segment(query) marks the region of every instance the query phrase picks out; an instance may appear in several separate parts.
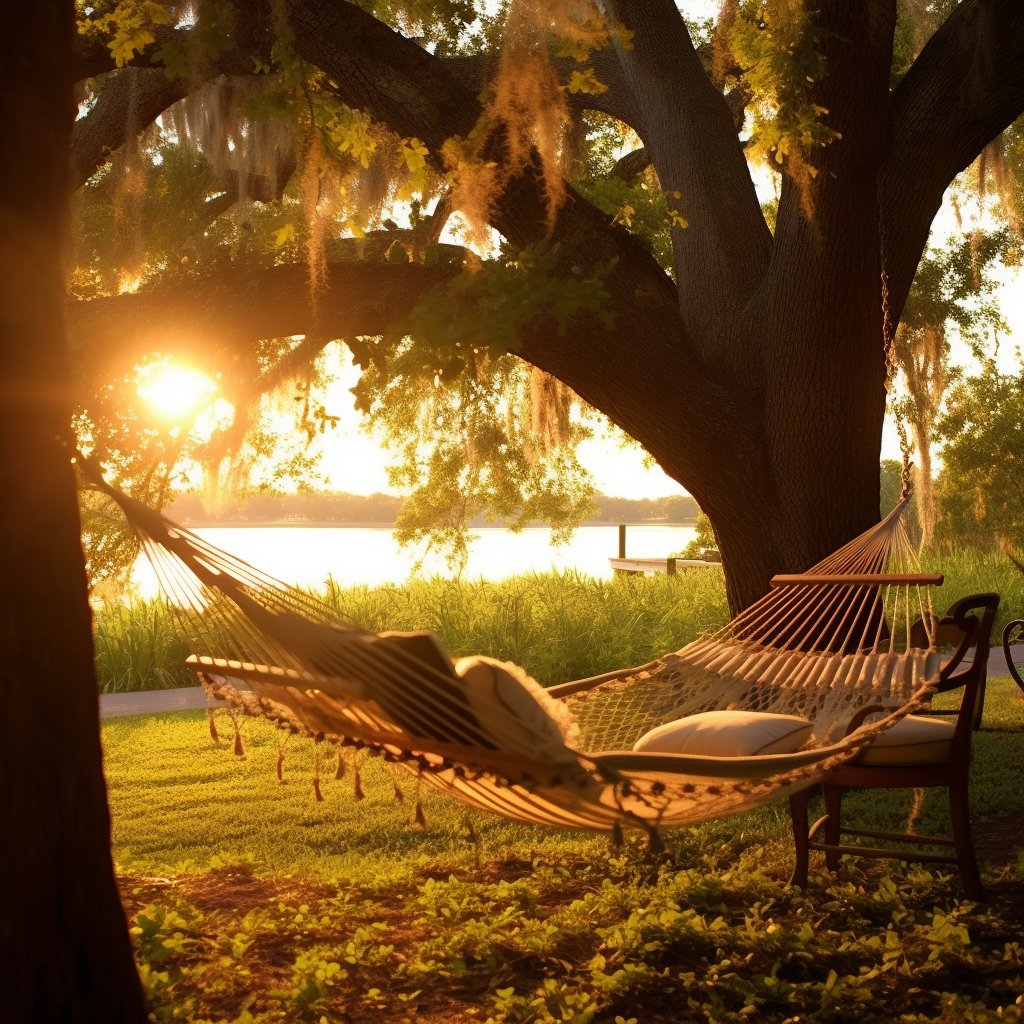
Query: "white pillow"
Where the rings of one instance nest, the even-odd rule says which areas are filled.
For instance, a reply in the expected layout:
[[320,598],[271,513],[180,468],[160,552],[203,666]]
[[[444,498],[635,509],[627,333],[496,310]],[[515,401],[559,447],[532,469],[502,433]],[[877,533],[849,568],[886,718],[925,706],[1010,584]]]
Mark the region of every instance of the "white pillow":
[[576,755],[567,747],[578,745],[578,730],[573,718],[563,704],[549,695],[544,688],[517,665],[482,656],[460,658],[455,664],[455,671],[465,684],[465,694],[476,717],[501,750],[534,759],[549,761],[576,761]]
[[735,710],[720,710],[700,713],[661,725],[642,736],[634,745],[633,750],[642,751],[724,757],[743,757],[761,754],[790,753],[799,750],[810,735],[812,723],[798,716]]

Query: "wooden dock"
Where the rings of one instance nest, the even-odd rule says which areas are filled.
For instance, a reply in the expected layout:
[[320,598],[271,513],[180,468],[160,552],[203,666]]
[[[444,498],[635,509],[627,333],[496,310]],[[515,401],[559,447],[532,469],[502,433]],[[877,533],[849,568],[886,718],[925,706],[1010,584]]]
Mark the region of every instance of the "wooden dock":
[[630,558],[626,556],[626,526],[620,524],[618,528],[618,556],[609,558],[610,566],[615,574],[632,575],[648,575],[660,573],[674,575],[681,570],[688,570],[700,568],[721,568],[721,562],[699,558],[668,557],[662,558]]
[[688,570],[698,568],[721,568],[721,563],[702,559],[678,558],[671,557],[663,558],[622,558],[612,557],[608,560],[614,572],[631,575],[638,574],[645,574],[666,573],[672,576],[681,570]]

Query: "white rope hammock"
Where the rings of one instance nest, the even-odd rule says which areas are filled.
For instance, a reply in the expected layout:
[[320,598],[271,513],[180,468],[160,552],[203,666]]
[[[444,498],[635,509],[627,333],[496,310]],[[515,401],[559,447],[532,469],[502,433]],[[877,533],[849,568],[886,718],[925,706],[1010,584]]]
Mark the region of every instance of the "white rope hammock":
[[[693,823],[752,808],[806,786],[842,763],[927,699],[938,679],[938,658],[930,635],[928,648],[911,646],[911,625],[934,622],[930,591],[943,578],[922,573],[901,523],[903,501],[883,521],[801,575],[776,577],[769,593],[717,632],[646,665],[545,690],[517,667],[482,658],[463,659],[455,665],[430,634],[375,634],[336,619],[336,613],[310,594],[274,579],[107,485],[86,459],[78,458],[84,473],[121,506],[139,538],[193,655],[187,661],[209,691],[237,712],[262,716],[287,729],[345,749],[370,749],[467,803],[517,820],[603,831]],[[652,728],[705,712],[723,710],[799,716],[810,721],[809,734],[799,750],[728,757],[631,749]],[[873,704],[888,712],[845,734],[856,713]]]

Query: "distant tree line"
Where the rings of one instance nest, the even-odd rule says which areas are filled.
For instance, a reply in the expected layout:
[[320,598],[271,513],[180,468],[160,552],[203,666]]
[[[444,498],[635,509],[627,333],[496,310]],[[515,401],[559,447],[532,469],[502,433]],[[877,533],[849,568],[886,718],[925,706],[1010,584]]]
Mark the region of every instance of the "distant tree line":
[[[365,496],[341,492],[308,491],[289,494],[268,492],[251,494],[220,508],[207,510],[200,496],[188,493],[179,497],[165,510],[169,517],[186,523],[277,522],[393,525],[403,499],[397,496],[380,493]],[[648,521],[662,521],[668,523],[694,523],[699,510],[694,499],[686,494],[652,499],[636,499],[597,495],[594,500],[598,511],[589,518],[590,522],[624,523]],[[471,525],[501,525],[501,521],[490,521],[478,515]]]

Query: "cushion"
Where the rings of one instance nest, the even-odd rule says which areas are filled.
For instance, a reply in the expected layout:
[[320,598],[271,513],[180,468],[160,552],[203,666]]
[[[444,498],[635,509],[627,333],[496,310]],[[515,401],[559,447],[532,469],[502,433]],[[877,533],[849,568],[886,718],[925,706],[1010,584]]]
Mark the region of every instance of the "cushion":
[[423,663],[437,673],[454,678],[453,663],[434,634],[424,631],[403,632],[399,631],[389,631],[378,634],[375,639],[377,643],[397,649]]
[[700,713],[661,725],[647,733],[634,744],[634,751],[643,751],[726,757],[743,757],[761,754],[790,753],[800,749],[811,734],[812,723],[802,717],[780,714],[734,710],[719,710]]
[[900,720],[888,729],[861,754],[856,763],[864,765],[881,765],[888,766],[942,764],[951,759],[952,740],[955,727],[953,722],[927,717],[910,715]]
[[460,658],[455,664],[455,672],[464,681],[464,692],[475,715],[500,750],[534,759],[550,761],[576,761],[576,756],[569,747],[578,745],[578,731],[573,718],[563,704],[549,695],[544,688],[517,665],[482,656]]

